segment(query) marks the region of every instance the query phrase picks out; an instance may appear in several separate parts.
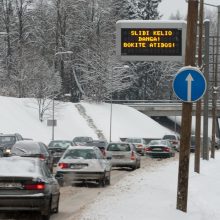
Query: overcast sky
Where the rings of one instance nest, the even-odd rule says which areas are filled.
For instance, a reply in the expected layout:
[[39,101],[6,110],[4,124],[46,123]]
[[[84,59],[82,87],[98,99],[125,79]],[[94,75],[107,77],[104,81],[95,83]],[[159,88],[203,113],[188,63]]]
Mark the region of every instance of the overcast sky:
[[[164,15],[162,19],[168,19],[173,12],[174,16],[179,9],[180,14],[185,16],[187,14],[187,10],[188,4],[185,0],[162,0],[162,1],[159,6],[159,9],[160,13]],[[206,3],[217,5],[220,5],[220,0],[204,0],[205,4]],[[211,11],[212,7],[208,6],[205,6],[210,8]]]

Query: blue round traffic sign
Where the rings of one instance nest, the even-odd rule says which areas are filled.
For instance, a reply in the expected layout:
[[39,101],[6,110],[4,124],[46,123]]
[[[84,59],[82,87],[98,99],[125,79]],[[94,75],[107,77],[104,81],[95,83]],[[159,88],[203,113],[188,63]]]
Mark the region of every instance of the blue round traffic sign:
[[179,70],[174,79],[173,84],[173,88],[174,92],[178,98],[184,102],[195,102],[199,100],[204,94],[206,90],[207,85],[206,80],[204,76],[200,70],[198,68],[189,66],[191,67],[184,67]]

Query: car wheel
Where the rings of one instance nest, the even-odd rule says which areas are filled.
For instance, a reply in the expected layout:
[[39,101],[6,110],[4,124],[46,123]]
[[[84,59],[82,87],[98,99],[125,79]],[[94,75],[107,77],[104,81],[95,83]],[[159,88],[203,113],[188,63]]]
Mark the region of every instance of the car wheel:
[[64,185],[64,181],[62,180],[58,180],[60,179],[57,180],[60,187],[63,187]]
[[106,180],[106,185],[110,185],[111,183],[111,178],[110,173],[108,177]]
[[137,168],[137,161],[136,163],[132,168],[132,170],[136,170]]
[[52,211],[52,213],[58,213],[59,211],[59,200],[60,196],[58,196],[56,207],[56,209],[55,207]]
[[104,174],[104,177],[100,179],[99,180],[99,186],[101,187],[105,187],[106,185],[106,174]]
[[48,214],[41,214],[41,220],[49,220],[50,219],[51,209],[51,200],[52,202],[51,198],[48,206],[47,213]]
[[141,166],[140,162],[140,160],[137,167],[138,170]]

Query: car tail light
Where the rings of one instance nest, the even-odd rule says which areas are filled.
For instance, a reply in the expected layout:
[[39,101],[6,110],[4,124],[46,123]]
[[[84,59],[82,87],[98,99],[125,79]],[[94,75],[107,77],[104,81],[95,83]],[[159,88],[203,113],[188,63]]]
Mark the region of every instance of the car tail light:
[[166,147],[165,148],[164,146],[163,151],[167,152],[170,152],[170,148]]
[[32,184],[25,184],[24,187],[25,190],[44,190],[45,188],[45,184],[43,183],[36,183]]
[[145,148],[146,153],[147,152],[152,150],[150,149],[152,148],[149,147]]
[[136,158],[133,150],[131,153],[131,159],[130,157],[131,160],[135,160]]
[[62,169],[68,168],[69,166],[69,164],[67,163],[59,163],[58,166]]
[[40,154],[39,158],[42,160],[45,160],[46,159],[45,155],[41,154]]

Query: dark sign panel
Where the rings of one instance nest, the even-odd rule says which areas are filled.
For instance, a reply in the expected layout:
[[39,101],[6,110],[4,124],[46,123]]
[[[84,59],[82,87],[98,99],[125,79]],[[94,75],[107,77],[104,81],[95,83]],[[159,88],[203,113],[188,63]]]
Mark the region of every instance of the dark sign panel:
[[117,56],[123,61],[167,61],[184,62],[185,55],[186,35],[186,22],[178,20],[174,21],[160,20],[121,20],[116,22],[116,48]]
[[153,28],[148,29],[144,28],[138,29],[140,28],[121,28],[121,55],[130,55],[134,56],[134,55],[138,56],[142,55],[161,56],[182,56],[182,29],[175,29]]

